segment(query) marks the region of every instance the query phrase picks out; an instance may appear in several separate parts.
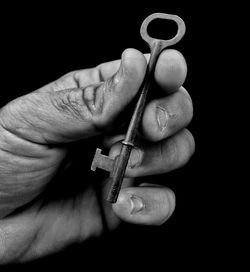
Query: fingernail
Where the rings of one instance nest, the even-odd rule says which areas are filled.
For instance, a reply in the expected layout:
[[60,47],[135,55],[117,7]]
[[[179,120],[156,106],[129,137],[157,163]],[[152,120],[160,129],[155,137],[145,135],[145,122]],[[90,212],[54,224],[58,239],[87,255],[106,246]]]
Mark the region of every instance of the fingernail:
[[141,198],[137,196],[133,195],[130,197],[131,203],[131,212],[129,213],[133,214],[137,213],[141,211],[145,208],[145,205],[142,199],[143,198]]
[[131,152],[129,162],[129,168],[134,168],[139,166],[142,160],[142,154],[141,150],[135,147],[134,147],[132,151]]
[[169,118],[169,114],[166,109],[160,106],[157,106],[156,109],[156,117],[158,124],[159,127],[161,131],[164,131],[166,129]]

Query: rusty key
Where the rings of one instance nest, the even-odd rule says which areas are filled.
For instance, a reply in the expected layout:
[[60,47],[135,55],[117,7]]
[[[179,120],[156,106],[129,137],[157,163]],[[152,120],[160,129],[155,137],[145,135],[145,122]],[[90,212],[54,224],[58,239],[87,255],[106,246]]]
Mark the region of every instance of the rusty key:
[[[94,172],[96,168],[100,168],[109,172],[110,172],[110,182],[112,183],[106,200],[114,204],[117,200],[124,176],[132,148],[133,148],[138,129],[144,110],[148,91],[154,72],[156,63],[159,56],[163,49],[164,49],[179,42],[185,33],[185,23],[181,18],[175,15],[160,13],[154,13],[147,17],[143,22],[141,26],[140,33],[143,40],[149,45],[151,53],[143,83],[142,83],[140,95],[135,107],[124,141],[122,143],[122,147],[119,155],[114,159],[101,154],[101,149],[97,148],[91,167]],[[149,36],[147,29],[149,24],[155,19],[170,20],[174,21],[177,25],[177,32],[175,36],[168,40],[157,39]]]

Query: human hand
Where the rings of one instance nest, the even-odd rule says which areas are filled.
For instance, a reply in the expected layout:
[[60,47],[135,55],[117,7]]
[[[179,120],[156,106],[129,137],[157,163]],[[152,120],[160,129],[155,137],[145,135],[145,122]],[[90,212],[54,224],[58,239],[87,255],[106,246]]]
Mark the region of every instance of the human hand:
[[[31,260],[57,251],[72,243],[82,241],[94,235],[101,235],[103,228],[103,218],[100,211],[103,208],[107,225],[111,230],[117,227],[121,220],[136,224],[159,225],[169,218],[175,208],[175,198],[173,192],[165,187],[154,184],[142,184],[134,188],[136,177],[148,176],[165,173],[184,165],[194,152],[194,141],[190,132],[185,128],[192,118],[192,104],[190,96],[182,86],[186,76],[186,64],[182,55],[174,50],[166,50],[159,57],[156,68],[155,77],[158,88],[165,92],[165,96],[151,101],[147,105],[143,116],[141,132],[136,148],[132,151],[126,172],[123,186],[116,204],[100,202],[93,184],[83,177],[80,182],[86,184],[85,188],[70,198],[49,200],[43,198],[43,191],[50,190],[48,186],[57,175],[69,151],[69,143],[84,139],[88,141],[96,135],[106,135],[112,132],[113,136],[104,136],[104,142],[110,149],[110,156],[115,157],[119,152],[121,135],[115,135],[117,121],[126,107],[136,94],[143,80],[146,68],[146,57],[136,50],[128,49],[122,54],[122,60],[101,64],[95,68],[72,72],[36,91],[16,99],[8,104],[0,110],[0,217],[0,263]],[[105,184],[102,188],[100,180],[100,187],[105,192]],[[60,191],[60,182],[57,187]]]

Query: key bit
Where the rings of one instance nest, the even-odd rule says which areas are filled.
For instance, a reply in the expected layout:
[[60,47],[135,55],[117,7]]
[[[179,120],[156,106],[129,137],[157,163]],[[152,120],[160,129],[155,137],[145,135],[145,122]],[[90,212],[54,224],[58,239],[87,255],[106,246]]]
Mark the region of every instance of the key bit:
[[[119,155],[114,159],[101,154],[101,149],[97,148],[91,167],[94,172],[98,168],[110,172],[110,178],[111,186],[106,200],[114,204],[116,202],[118,197],[131,151],[134,145],[135,140],[140,122],[144,111],[147,95],[151,81],[153,77],[155,67],[158,57],[163,49],[175,44],[185,35],[185,24],[181,18],[175,15],[160,13],[154,13],[147,17],[142,23],[140,33],[145,42],[149,45],[151,53],[147,69],[140,91],[139,97],[128,128],[125,139],[122,143],[122,147]],[[176,35],[172,39],[166,40],[156,39],[149,36],[147,29],[149,24],[155,19],[170,20],[174,21],[178,27]]]
[[97,169],[95,168],[99,168],[109,172],[112,172],[113,169],[114,159],[112,159],[109,157],[101,154],[102,150],[98,148],[97,147],[96,152],[93,161],[92,160],[91,170],[94,171]]

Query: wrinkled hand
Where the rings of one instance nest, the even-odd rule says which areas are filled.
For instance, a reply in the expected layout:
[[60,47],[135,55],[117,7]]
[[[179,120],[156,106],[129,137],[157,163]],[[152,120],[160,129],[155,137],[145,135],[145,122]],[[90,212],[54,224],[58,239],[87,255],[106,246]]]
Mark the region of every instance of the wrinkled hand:
[[[122,54],[122,60],[101,64],[95,68],[72,72],[36,91],[16,99],[0,109],[0,263],[30,260],[57,251],[71,243],[82,241],[94,235],[100,235],[103,230],[103,222],[101,214],[101,207],[105,212],[105,219],[109,228],[114,229],[121,220],[138,224],[159,225],[166,221],[173,212],[175,205],[175,198],[173,192],[165,187],[154,184],[154,179],[151,184],[141,184],[135,188],[135,178],[165,173],[184,165],[194,152],[194,141],[190,132],[185,128],[192,118],[192,104],[190,96],[182,86],[186,76],[187,67],[183,56],[175,50],[166,50],[159,57],[155,72],[155,77],[158,88],[165,92],[165,96],[151,101],[147,104],[143,117],[141,132],[136,148],[132,151],[126,173],[126,177],[117,202],[112,205],[104,202],[100,205],[94,187],[84,179],[84,174],[79,175],[81,182],[88,184],[84,190],[66,200],[46,201],[39,196],[58,173],[59,168],[68,153],[68,143],[92,137],[112,131],[114,136],[105,137],[105,143],[110,149],[110,156],[115,157],[119,152],[122,135],[115,135],[117,121],[126,107],[135,96],[143,80],[147,62],[145,56],[136,50],[128,49]],[[25,207],[20,211],[16,212],[19,207]]]

